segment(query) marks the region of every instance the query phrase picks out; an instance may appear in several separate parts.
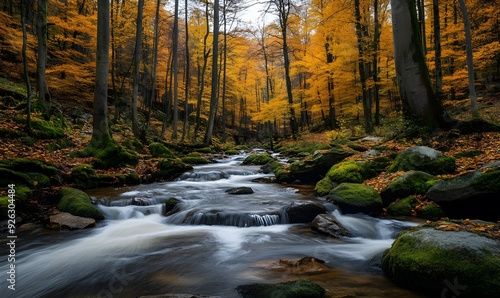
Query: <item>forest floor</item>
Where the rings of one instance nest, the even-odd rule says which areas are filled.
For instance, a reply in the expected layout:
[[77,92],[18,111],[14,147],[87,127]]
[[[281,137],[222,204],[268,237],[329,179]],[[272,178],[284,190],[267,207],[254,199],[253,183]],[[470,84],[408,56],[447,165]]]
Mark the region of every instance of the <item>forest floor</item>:
[[[375,131],[374,135],[385,137],[384,144],[388,151],[397,152],[416,145],[427,145],[452,156],[465,151],[478,151],[482,153],[474,157],[463,157],[457,159],[457,170],[455,174],[438,177],[445,178],[476,170],[487,164],[500,160],[500,132],[486,132],[463,135],[458,134],[451,138],[447,137],[450,132],[435,133],[430,137],[414,139],[387,137],[396,130],[402,130],[402,121],[388,117],[388,124],[384,124]],[[90,140],[92,128],[91,119],[87,119],[82,125],[70,125],[66,130],[66,135],[70,142],[70,147],[52,151],[48,149],[55,140],[41,140],[31,139],[28,143],[26,138],[20,137],[11,138],[3,137],[0,146],[0,159],[6,159],[22,157],[41,160],[55,165],[68,175],[75,165],[92,163],[93,157],[78,158],[71,157],[70,153],[86,148]],[[153,158],[145,145],[139,163],[135,166],[116,169],[96,170],[102,174],[126,174],[134,172],[142,177],[153,170],[159,158]],[[493,123],[500,124],[500,95],[494,95],[478,99],[482,118]],[[0,112],[0,131],[6,131],[19,132],[24,130],[24,125],[17,120],[23,116],[21,111],[13,107],[5,107]],[[446,101],[446,109],[453,118],[461,120],[470,120],[470,101],[466,100]],[[303,133],[298,141],[284,141],[285,144],[308,144],[315,143],[329,144],[332,140],[332,134],[324,133]],[[379,191],[402,173],[382,174],[364,182]],[[132,139],[133,135],[126,124],[117,125],[113,129],[113,138],[119,142]],[[58,103],[58,107],[63,111],[67,111],[72,108],[72,103]],[[336,137],[355,137],[347,130],[336,133]],[[349,157],[349,159],[359,159],[362,153]],[[157,121],[155,129],[161,130],[161,123]],[[71,123],[69,118],[66,122]]]

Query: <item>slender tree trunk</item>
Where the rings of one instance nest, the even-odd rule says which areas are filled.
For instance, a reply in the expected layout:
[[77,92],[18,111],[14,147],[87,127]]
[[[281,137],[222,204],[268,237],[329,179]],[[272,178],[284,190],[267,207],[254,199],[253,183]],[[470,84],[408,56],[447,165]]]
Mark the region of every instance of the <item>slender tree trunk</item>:
[[109,54],[109,44],[110,34],[109,17],[110,13],[108,0],[98,0],[97,34],[96,72],[93,112],[93,131],[89,147],[99,148],[108,144],[112,139],[109,129],[108,120],[107,92],[108,90]]
[[380,85],[379,69],[378,68],[380,41],[381,29],[379,18],[379,4],[378,0],[374,0],[374,25],[373,50],[373,72],[374,90],[375,112],[375,124],[376,126],[380,125],[380,97],[379,93]]
[[218,88],[218,50],[219,20],[219,0],[214,0],[214,12],[213,29],[214,27],[213,36],[212,61],[212,85],[208,123],[206,133],[204,139],[204,143],[209,146],[212,142],[213,132],[216,113],[218,102],[217,94]]
[[[338,128],[336,116],[335,106],[334,85],[334,77],[333,70],[329,69],[327,74],[328,100],[328,124],[332,130]],[[330,64],[334,62],[335,58],[334,54],[331,51],[330,44],[331,38],[327,36],[325,45],[326,55],[326,64]],[[324,113],[322,109],[323,118],[324,117]],[[318,93],[319,96],[319,90]]]
[[432,86],[423,52],[414,0],[391,0],[392,17],[394,48],[397,80],[403,105],[403,110],[405,118],[416,121],[418,124],[432,128],[436,128],[445,126],[447,120],[441,102],[436,99]]
[[184,107],[185,113],[183,130],[181,140],[183,142],[186,136],[186,132],[189,136],[189,100],[190,78],[190,61],[189,38],[189,33],[188,10],[188,0],[185,0],[185,36],[186,34],[185,41],[185,51],[186,56],[185,63],[185,103]]
[[175,140],[177,139],[178,121],[178,47],[179,25],[179,0],[175,0],[174,16],[173,33],[173,81],[174,79],[173,86],[173,126],[172,139]]
[[32,95],[31,84],[29,78],[29,73],[27,53],[27,43],[26,20],[26,10],[27,0],[21,0],[21,18],[23,37],[22,52],[24,72],[23,74],[26,85],[27,100],[26,113],[26,129],[28,133],[31,133],[31,105]]
[[138,98],[138,94],[140,75],[140,65],[142,49],[142,26],[143,12],[144,0],[138,0],[138,8],[136,26],[136,39],[134,55],[134,71],[133,80],[132,103],[132,120],[133,132],[135,137],[140,137],[140,131],[138,121],[138,113],[137,108]]
[[155,12],[154,33],[154,39],[153,60],[152,81],[152,85],[151,87],[152,91],[151,99],[148,108],[146,123],[146,130],[148,130],[150,125],[152,109],[153,106],[156,101],[156,84],[157,76],[158,56],[159,34],[159,24],[161,0],[157,0],[156,8]]
[[46,0],[38,0],[37,25],[38,46],[37,65],[37,83],[39,98],[43,103],[44,109],[43,115],[46,120],[50,119],[51,115],[51,99],[49,91],[46,82],[46,74],[47,52],[47,4]]
[[224,0],[224,6],[223,17],[224,21],[223,38],[223,45],[224,43],[223,51],[224,49],[223,56],[223,68],[222,91],[222,143],[226,143],[227,136],[226,129],[226,121],[227,117],[226,112],[226,87],[227,79],[226,81],[227,59],[227,5],[226,0]]
[[475,89],[474,70],[473,62],[472,43],[470,23],[469,21],[467,9],[464,0],[459,0],[460,6],[462,13],[465,30],[466,44],[467,65],[468,69],[468,74],[469,94],[471,101],[471,110],[473,118],[480,118],[477,102],[477,97]]
[[442,74],[441,51],[440,21],[439,6],[439,0],[433,0],[433,13],[434,35],[435,59],[435,67],[436,87],[436,91],[438,98],[441,98],[443,92],[442,89]]
[[115,0],[111,0],[110,5],[111,9],[110,14],[111,28],[110,26],[111,48],[111,80],[112,84],[113,100],[115,104],[115,120],[120,120],[120,106],[119,108],[120,103],[118,97],[116,86],[116,53],[115,30],[115,23],[116,19],[115,15],[118,8],[115,8],[114,4]]

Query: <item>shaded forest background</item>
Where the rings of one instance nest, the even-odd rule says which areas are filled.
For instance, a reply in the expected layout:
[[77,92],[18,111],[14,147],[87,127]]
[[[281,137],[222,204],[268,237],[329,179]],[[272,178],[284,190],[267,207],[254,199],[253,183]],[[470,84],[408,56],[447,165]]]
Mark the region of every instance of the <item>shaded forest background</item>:
[[[249,139],[262,140],[272,137],[288,137],[297,133],[330,131],[331,136],[346,131],[352,135],[381,129],[380,123],[401,121],[401,105],[395,72],[390,5],[388,0],[287,1],[281,0],[265,1],[262,10],[252,23],[242,21],[241,16],[252,3],[226,0],[220,2],[218,27],[214,25],[214,3],[203,1],[118,1],[110,1],[110,60],[108,101],[112,125],[128,127],[136,138],[157,137],[169,140],[200,141],[208,126],[212,92],[216,89],[215,123],[214,136],[224,143],[229,137],[238,142]],[[0,15],[0,79],[3,85],[23,82],[21,4],[25,5],[28,72],[35,96],[33,108],[34,118],[54,122],[59,114],[84,123],[91,117],[96,68],[97,18],[97,1],[75,0],[51,1],[27,1],[3,0]],[[469,109],[464,27],[459,2],[452,0],[418,1],[416,3],[422,44],[434,86],[450,110],[465,111]],[[481,116],[496,123],[497,115],[493,112],[489,113],[487,107],[495,105],[500,87],[500,8],[497,1],[467,1],[467,8],[471,26],[476,89],[486,109]],[[50,105],[40,99],[39,66],[40,40],[45,41],[47,47],[46,82]],[[44,16],[46,11],[46,36],[40,39],[39,22]],[[219,30],[217,52],[213,46],[215,27]],[[291,109],[295,114],[295,122],[290,121]],[[442,84],[437,82],[438,74],[442,74]],[[290,77],[290,91],[286,88]]]

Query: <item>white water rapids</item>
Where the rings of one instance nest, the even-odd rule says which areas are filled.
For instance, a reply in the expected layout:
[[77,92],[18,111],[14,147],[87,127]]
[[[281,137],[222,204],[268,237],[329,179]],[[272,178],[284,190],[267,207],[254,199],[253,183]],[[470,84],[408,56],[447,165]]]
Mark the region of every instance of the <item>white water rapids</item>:
[[[371,261],[391,245],[398,232],[414,223],[375,218],[364,215],[344,215],[330,207],[330,213],[347,229],[352,233],[354,237],[338,240],[313,233],[305,224],[288,224],[283,209],[295,200],[318,200],[309,195],[304,195],[296,189],[281,185],[253,183],[252,179],[267,176],[258,172],[258,167],[241,166],[242,155],[214,164],[197,166],[194,171],[183,175],[176,181],[120,189],[94,190],[89,192],[96,200],[106,219],[95,228],[82,231],[49,232],[41,228],[19,234],[16,258],[16,292],[7,290],[6,273],[0,280],[0,297],[126,297],[170,293],[185,293],[237,297],[236,286],[247,283],[268,281],[256,264],[263,261],[274,262],[282,258],[296,258],[311,256],[325,260],[327,266],[343,268],[356,272],[381,274]],[[170,216],[162,215],[164,202],[172,196],[180,200],[180,212]],[[224,190],[242,186],[251,187],[255,193],[248,195],[228,195]],[[136,196],[147,202],[148,206],[129,205]],[[7,257],[0,260],[2,271],[8,271]]]

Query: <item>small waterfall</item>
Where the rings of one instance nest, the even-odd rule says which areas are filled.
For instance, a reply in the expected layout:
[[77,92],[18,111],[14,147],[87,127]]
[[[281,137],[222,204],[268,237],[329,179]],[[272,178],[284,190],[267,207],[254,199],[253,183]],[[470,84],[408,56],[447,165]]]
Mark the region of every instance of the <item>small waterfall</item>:
[[229,211],[222,211],[220,212],[190,212],[184,219],[182,223],[192,225],[212,225],[227,226],[242,227],[265,226],[277,225],[282,223],[282,219],[280,214],[254,214]]
[[121,220],[133,218],[140,218],[148,215],[155,214],[163,214],[163,210],[164,208],[163,204],[159,204],[155,205],[145,206],[140,206],[130,205],[121,207],[119,206],[108,206],[98,205],[98,207],[104,216],[108,220]]

